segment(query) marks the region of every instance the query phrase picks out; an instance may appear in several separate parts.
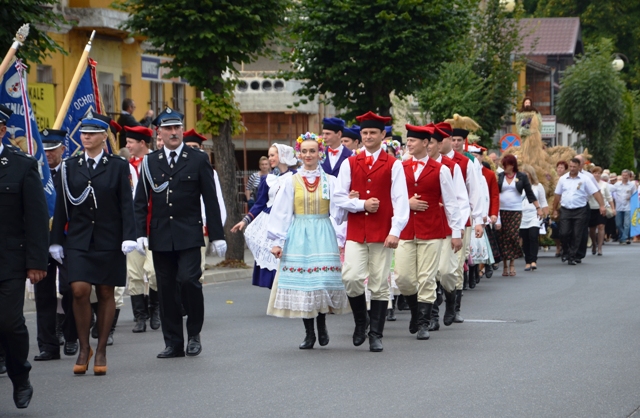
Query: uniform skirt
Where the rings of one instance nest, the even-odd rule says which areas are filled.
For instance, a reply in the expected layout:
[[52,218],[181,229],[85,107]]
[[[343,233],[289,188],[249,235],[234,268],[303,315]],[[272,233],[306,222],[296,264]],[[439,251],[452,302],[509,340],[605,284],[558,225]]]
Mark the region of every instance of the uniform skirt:
[[500,215],[502,226],[499,237],[500,250],[503,261],[506,260],[512,260],[523,257],[522,249],[519,242],[519,234],[522,216],[522,211],[511,211],[501,210]]
[[64,260],[68,271],[68,279],[69,283],[78,281],[85,282],[95,285],[122,286],[126,286],[126,257],[123,252],[118,250],[112,251],[101,251],[95,250],[92,245],[88,251],[75,249],[67,249]]

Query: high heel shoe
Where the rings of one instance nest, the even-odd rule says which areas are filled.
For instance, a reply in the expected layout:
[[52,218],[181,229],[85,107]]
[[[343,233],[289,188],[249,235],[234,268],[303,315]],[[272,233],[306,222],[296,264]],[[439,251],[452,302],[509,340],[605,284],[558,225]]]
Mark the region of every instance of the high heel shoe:
[[107,366],[100,366],[94,365],[94,375],[99,376],[106,375],[107,371]]
[[93,351],[91,347],[90,350],[88,358],[86,364],[82,364],[82,365],[75,364],[73,369],[73,373],[77,375],[84,375],[88,369],[88,366],[92,356],[93,356]]

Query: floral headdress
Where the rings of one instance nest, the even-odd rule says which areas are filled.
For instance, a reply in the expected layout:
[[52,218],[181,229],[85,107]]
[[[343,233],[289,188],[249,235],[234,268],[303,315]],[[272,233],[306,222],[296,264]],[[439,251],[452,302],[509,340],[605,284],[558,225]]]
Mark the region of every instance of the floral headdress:
[[325,143],[323,137],[315,134],[316,133],[306,132],[308,133],[302,134],[298,137],[296,141],[295,150],[299,156],[301,149],[301,145],[303,141],[308,140],[313,140],[318,143],[319,155],[319,160],[322,161],[325,159]]
[[401,160],[402,159],[402,155],[400,153],[402,144],[399,141],[390,139],[384,139],[382,143],[382,148],[386,151],[389,147],[393,150],[396,157],[397,158]]

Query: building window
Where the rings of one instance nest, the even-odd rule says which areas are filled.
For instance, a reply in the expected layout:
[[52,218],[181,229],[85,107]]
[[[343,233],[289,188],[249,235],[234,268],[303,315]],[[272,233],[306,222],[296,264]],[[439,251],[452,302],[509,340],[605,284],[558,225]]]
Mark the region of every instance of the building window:
[[53,71],[52,66],[44,65],[38,65],[37,68],[37,81],[38,83],[42,83],[53,84]]
[[130,97],[131,93],[131,78],[130,74],[124,73],[123,73],[120,78],[120,100],[117,102],[121,104],[123,100],[127,98],[132,98]]
[[160,114],[164,109],[164,83],[151,81],[150,84],[151,91],[150,98],[150,108],[154,111],[156,115]]
[[184,125],[186,125],[186,103],[185,84],[179,83],[175,83],[171,86],[173,86],[173,97],[172,104],[174,109],[185,116],[183,122]]
[[98,81],[100,93],[103,105],[103,113],[112,117],[117,116],[115,100],[116,100],[115,94],[114,77],[112,73],[98,72]]

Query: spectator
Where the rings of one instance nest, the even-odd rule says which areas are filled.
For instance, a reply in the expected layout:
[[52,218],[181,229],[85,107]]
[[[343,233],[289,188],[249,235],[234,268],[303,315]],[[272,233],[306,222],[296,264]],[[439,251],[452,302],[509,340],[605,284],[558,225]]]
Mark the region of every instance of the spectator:
[[[526,262],[525,271],[532,271],[537,269],[537,258],[539,247],[539,241],[541,222],[541,218],[534,204],[529,202],[526,198],[524,190],[522,193],[522,218],[520,226],[520,236],[522,239],[522,246]],[[527,177],[531,184],[531,188],[536,197],[542,212],[543,217],[547,216],[549,212],[546,197],[546,192],[543,186],[539,182],[534,168],[529,165],[523,165],[522,171]]]
[[259,172],[252,173],[247,182],[246,187],[245,194],[247,199],[248,205],[248,209],[250,210],[255,202],[257,190],[261,180],[261,178],[269,174],[270,168],[268,157],[262,156],[259,161]]
[[[138,121],[132,116],[136,108],[135,102],[129,98],[125,98],[122,103],[122,109],[120,117],[118,118],[117,122],[122,128],[126,126],[133,127],[143,125],[141,126],[149,127],[154,115],[154,111],[150,109],[146,112],[145,116],[142,120]],[[120,148],[126,148],[126,137],[125,130],[122,129],[119,136],[119,144]]]
[[[599,207],[597,202],[593,196],[589,196],[589,201],[590,211],[589,232],[592,243],[592,254],[602,256],[602,245],[604,241],[605,227],[607,220],[606,216],[602,216],[599,211]],[[606,206],[607,206],[614,210],[614,204],[609,187],[608,183],[602,180],[602,168],[597,166],[591,171],[597,181]]]
[[612,189],[612,194],[615,202],[616,214],[616,223],[618,231],[618,237],[620,244],[631,244],[629,235],[630,229],[630,199],[637,189],[634,183],[630,181],[630,171],[625,169],[621,174],[622,181],[614,185]]

